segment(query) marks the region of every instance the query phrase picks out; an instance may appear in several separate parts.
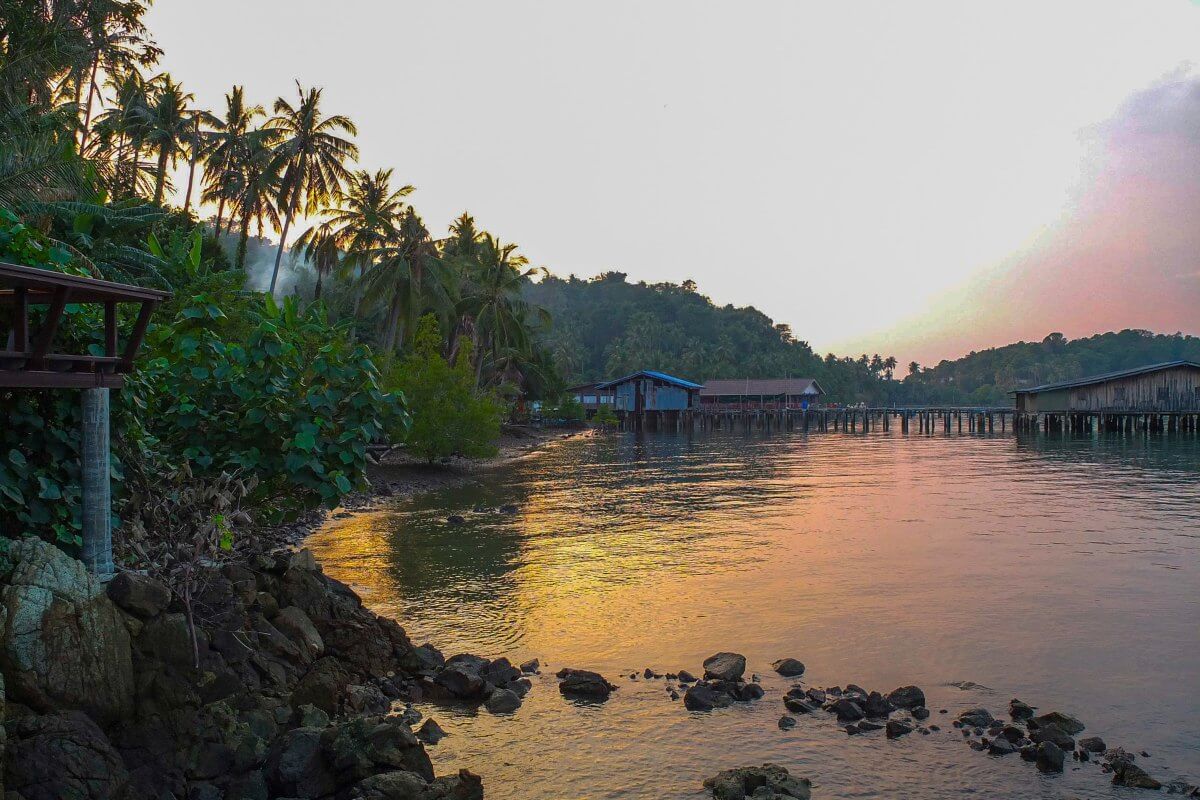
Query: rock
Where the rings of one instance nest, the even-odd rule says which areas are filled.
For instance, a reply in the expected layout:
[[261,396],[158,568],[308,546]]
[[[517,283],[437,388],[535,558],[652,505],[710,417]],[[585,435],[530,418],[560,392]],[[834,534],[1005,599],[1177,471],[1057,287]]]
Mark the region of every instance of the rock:
[[689,672],[685,670],[680,670],[677,676],[680,683],[694,683],[697,679]]
[[538,674],[540,667],[540,661],[536,658],[523,662],[520,666],[520,671],[525,674]]
[[926,701],[924,693],[919,687],[909,685],[897,688],[890,692],[887,697],[888,701],[898,708],[905,708],[909,709],[920,706],[924,706]]
[[276,628],[290,639],[299,647],[307,653],[310,658],[316,658],[323,654],[325,645],[322,638],[311,620],[305,612],[296,606],[289,606],[280,610],[271,622]]
[[981,728],[990,725],[994,719],[990,712],[982,708],[972,708],[959,713],[957,720],[964,725],[974,728]]
[[881,730],[886,726],[866,720],[860,720],[856,726],[860,733],[871,732]]
[[106,588],[107,595],[114,603],[124,610],[144,619],[154,617],[166,609],[171,599],[170,589],[163,583],[140,573],[126,571],[120,573],[110,581]]
[[1034,708],[1015,698],[1010,701],[1009,710],[1010,717],[1016,721],[1031,719],[1034,715]]
[[330,723],[330,717],[326,712],[310,704],[305,704],[296,709],[298,727],[305,727],[322,728],[327,727]]
[[1038,746],[1031,743],[1021,746],[1019,749],[1020,756],[1022,760],[1032,762],[1036,761],[1037,757],[1037,752]]
[[123,797],[129,777],[124,763],[98,726],[86,715],[77,711],[61,711],[22,717],[10,721],[5,757],[4,788],[25,800],[106,800]]
[[1021,741],[1025,736],[1024,731],[1017,727],[1012,725],[1007,725],[1000,729],[997,735],[1004,738],[1008,741],[1015,744]]
[[910,712],[913,718],[919,720],[924,720],[930,718],[930,712],[924,705],[919,705],[912,708]]
[[730,704],[732,698],[726,693],[715,689],[705,683],[697,683],[686,690],[683,698],[685,708],[690,711],[706,711],[725,706]]
[[811,796],[811,782],[807,779],[791,777],[785,768],[772,764],[765,764],[760,767],[747,767],[722,771],[716,775],[705,780],[704,787],[710,791],[716,800],[743,800],[752,797],[756,800],[782,800],[786,798],[795,798],[799,800],[809,800]]
[[773,669],[779,674],[785,677],[794,677],[802,675],[805,671],[805,665],[797,659],[791,658],[785,658],[776,661],[772,665]]
[[345,690],[344,708],[346,712],[354,714],[381,714],[390,710],[391,704],[379,687],[369,684],[364,685],[348,685]]
[[305,704],[311,704],[331,715],[337,713],[339,700],[344,688],[350,683],[350,675],[338,660],[328,657],[324,657],[314,662],[298,683],[292,694],[292,706],[298,708]]
[[466,519],[461,515],[455,514],[447,517],[447,524],[454,526],[460,526],[466,524]]
[[1039,728],[1049,725],[1053,725],[1071,735],[1077,734],[1085,729],[1085,725],[1076,718],[1056,711],[1032,718]]
[[871,692],[865,700],[860,704],[863,711],[867,717],[876,718],[881,718],[886,717],[896,708],[878,692]]
[[489,712],[496,714],[505,713],[511,713],[520,707],[522,701],[520,697],[513,691],[506,689],[495,689],[488,697],[485,703],[485,706]]
[[469,654],[459,654],[447,660],[444,668],[435,677],[436,682],[451,692],[455,697],[468,700],[478,700],[483,698],[488,683],[481,674],[482,670],[491,663],[485,659]]
[[482,778],[464,769],[454,776],[442,776],[428,783],[413,773],[398,771],[371,776],[358,783],[354,788],[353,800],[483,800]]
[[827,700],[827,694],[825,691],[818,689],[812,688],[805,690],[804,694],[809,700],[819,705],[823,705]]
[[836,714],[839,722],[850,722],[862,719],[865,715],[861,707],[854,702],[845,698],[842,698],[833,703],[830,709]]
[[509,682],[500,688],[508,689],[518,695],[522,699],[532,688],[532,682],[526,678],[521,678]]
[[448,735],[433,718],[428,718],[421,726],[416,733],[417,738],[429,745],[435,745]]
[[740,654],[728,652],[721,652],[709,657],[704,662],[705,678],[711,680],[736,681],[742,678],[746,667],[746,658]]
[[406,665],[413,673],[422,671],[433,672],[445,666],[446,661],[442,653],[432,645],[427,643],[420,646],[412,648],[409,652]]
[[887,739],[893,739],[913,732],[914,728],[898,720],[889,720],[886,724],[885,728],[886,732]]
[[1078,743],[1080,748],[1085,752],[1094,753],[1102,753],[1108,750],[1104,741],[1101,737],[1092,736],[1080,739]]
[[134,682],[130,636],[122,613],[82,563],[51,544],[33,538],[13,542],[8,553],[14,567],[0,595],[2,624],[0,628],[0,659],[4,664],[8,696],[39,711],[58,709],[80,709],[104,724],[128,717],[133,707]]
[[1016,752],[1018,748],[1014,743],[1003,737],[999,737],[990,741],[988,750],[992,755],[1003,756]]
[[519,512],[519,507],[515,504],[504,504],[499,506],[498,510],[500,514],[514,515]]
[[610,693],[617,688],[596,672],[564,668],[557,675],[560,679],[559,689],[562,694],[598,699],[607,699]]
[[815,712],[819,707],[805,700],[798,698],[788,696],[784,698],[784,704],[787,709],[795,713],[807,714]]
[[852,724],[844,726],[844,730],[846,734],[851,736],[858,735],[862,732],[856,724]]
[[1039,770],[1043,772],[1062,772],[1065,758],[1064,751],[1052,741],[1044,741],[1037,745],[1035,761]]
[[501,657],[492,661],[480,670],[480,677],[493,685],[502,687],[511,682],[521,678],[521,671],[512,665],[508,658]]
[[1048,725],[1038,728],[1030,733],[1030,739],[1036,743],[1051,742],[1064,751],[1069,751],[1074,749],[1075,745],[1074,739],[1062,729],[1055,725]]
[[979,741],[973,740],[968,742],[968,746],[973,750],[981,752],[988,749],[988,743],[985,741]]
[[1133,788],[1157,790],[1163,787],[1161,783],[1148,775],[1142,768],[1131,762],[1121,762],[1114,770],[1113,784]]
[[731,691],[731,695],[737,700],[744,702],[752,701],[763,697],[765,693],[762,687],[756,683],[748,683]]
[[778,727],[783,730],[787,730],[795,727],[797,723],[796,719],[794,717],[783,715],[778,721]]

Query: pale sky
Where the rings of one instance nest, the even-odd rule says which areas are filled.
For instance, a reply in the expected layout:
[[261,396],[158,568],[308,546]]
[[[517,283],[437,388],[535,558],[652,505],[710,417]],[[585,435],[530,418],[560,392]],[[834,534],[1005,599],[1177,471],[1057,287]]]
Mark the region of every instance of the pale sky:
[[1200,37],[1200,7],[1185,0],[983,2],[696,2],[393,2],[358,0],[157,0],[147,22],[166,55],[162,65],[214,110],[235,82],[262,104],[294,91],[293,79],[325,87],[325,111],[349,114],[360,128],[361,167],[394,167],[397,180],[418,187],[411,200],[436,236],[463,210],[555,274],[589,276],[612,268],[646,281],[694,279],[715,302],[757,306],[822,352],[878,352],[925,363],[1058,330],[1071,337],[1130,326],[1200,334],[1200,237],[1195,233],[1200,187]]

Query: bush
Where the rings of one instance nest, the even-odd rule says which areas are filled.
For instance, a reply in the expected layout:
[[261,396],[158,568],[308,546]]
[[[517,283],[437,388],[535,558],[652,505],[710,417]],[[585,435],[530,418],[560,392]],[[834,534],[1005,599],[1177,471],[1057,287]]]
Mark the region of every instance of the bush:
[[609,404],[601,404],[593,418],[592,421],[595,426],[603,428],[614,427],[619,423],[619,419]]
[[453,364],[448,363],[441,353],[442,342],[436,319],[430,314],[420,320],[415,337],[413,351],[389,372],[387,385],[401,392],[411,417],[411,425],[404,440],[411,453],[430,463],[449,456],[482,457],[495,455],[504,407],[492,394],[477,391],[471,364],[469,342],[461,348]]

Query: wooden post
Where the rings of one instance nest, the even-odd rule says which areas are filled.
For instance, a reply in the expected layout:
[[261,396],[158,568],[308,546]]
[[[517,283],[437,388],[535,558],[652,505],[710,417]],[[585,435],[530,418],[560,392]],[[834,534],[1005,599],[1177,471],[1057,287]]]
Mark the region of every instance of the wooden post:
[[105,581],[111,579],[113,572],[111,528],[110,443],[109,434],[109,390],[105,388],[83,389],[83,424],[81,448],[82,482],[81,512],[82,520],[82,559],[89,570]]

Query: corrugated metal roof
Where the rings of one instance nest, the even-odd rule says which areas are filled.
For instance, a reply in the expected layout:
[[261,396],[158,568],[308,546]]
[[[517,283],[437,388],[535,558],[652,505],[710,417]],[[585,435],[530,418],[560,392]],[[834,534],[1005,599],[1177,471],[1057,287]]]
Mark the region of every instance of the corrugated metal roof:
[[1049,391],[1086,386],[1163,370],[1181,367],[1192,367],[1200,369],[1200,363],[1187,360],[1176,360],[1135,368],[1081,378],[1076,380],[1053,383],[1027,388],[1016,389],[1009,393],[1020,394]]
[[706,381],[701,390],[701,396],[756,395],[770,396],[779,395],[825,394],[815,379],[807,378],[794,378],[792,379],[719,379]]
[[642,370],[616,379],[595,385],[597,389],[607,388],[641,377],[648,377],[668,383],[690,389],[700,389],[702,385],[661,372],[649,370]]

